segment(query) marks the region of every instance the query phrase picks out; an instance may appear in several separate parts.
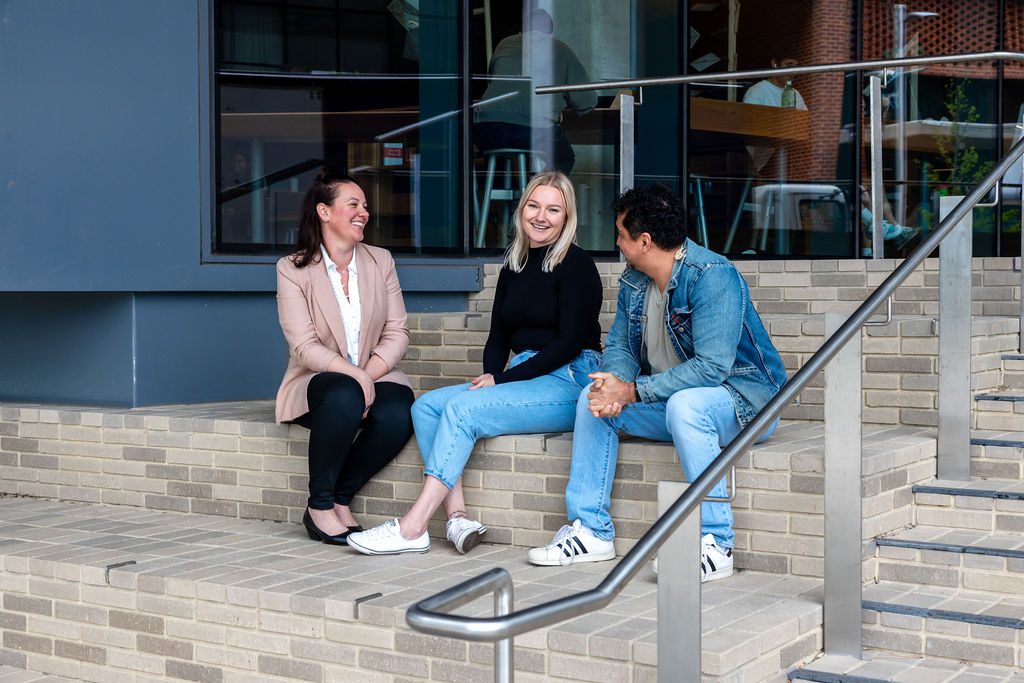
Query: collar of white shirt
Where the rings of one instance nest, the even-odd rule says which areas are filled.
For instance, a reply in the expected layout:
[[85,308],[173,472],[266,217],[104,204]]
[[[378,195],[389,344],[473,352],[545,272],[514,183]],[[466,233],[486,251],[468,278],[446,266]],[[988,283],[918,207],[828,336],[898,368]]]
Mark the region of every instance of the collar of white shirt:
[[[325,245],[321,245],[321,251],[324,262],[328,271],[329,272],[338,270],[337,265],[330,257]],[[353,256],[350,261],[347,269],[350,274],[357,275],[358,273],[355,255],[353,252]]]

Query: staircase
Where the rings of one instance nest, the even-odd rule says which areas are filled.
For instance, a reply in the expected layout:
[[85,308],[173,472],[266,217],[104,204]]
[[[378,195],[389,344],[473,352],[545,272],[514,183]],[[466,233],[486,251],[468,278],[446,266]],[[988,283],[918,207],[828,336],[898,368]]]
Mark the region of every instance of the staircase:
[[863,593],[863,635],[866,654],[864,661],[826,656],[790,674],[790,680],[863,683],[890,681],[1024,681],[1024,485],[1024,393],[1019,388],[1021,355],[1009,354],[1002,357],[1000,389],[977,394],[972,417],[971,458],[971,482],[933,480],[913,485],[913,526],[875,538],[876,571]]

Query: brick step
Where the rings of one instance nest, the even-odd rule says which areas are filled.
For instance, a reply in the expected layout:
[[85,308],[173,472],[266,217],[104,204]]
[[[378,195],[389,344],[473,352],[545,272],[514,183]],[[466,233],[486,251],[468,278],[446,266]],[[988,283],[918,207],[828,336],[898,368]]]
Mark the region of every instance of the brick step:
[[1024,355],[1020,354],[1008,354],[1002,356],[1002,380],[1001,384],[1003,388],[1017,391],[1024,390]]
[[[37,672],[106,683],[166,677],[213,682],[239,682],[274,677],[315,681],[461,680],[491,680],[492,647],[423,635],[405,626],[404,609],[425,597],[498,565],[514,573],[516,607],[528,606],[596,586],[613,567],[611,562],[552,568],[528,566],[522,551],[483,543],[465,558],[440,541],[426,554],[368,558],[346,548],[312,543],[298,524],[7,497],[0,499],[0,664]],[[703,586],[703,670],[715,681],[770,681],[821,651],[821,580],[739,570],[733,577]],[[646,568],[608,608],[516,639],[518,681],[652,680],[656,665],[656,578]],[[463,614],[492,614],[492,598],[483,598],[460,609]]]
[[973,432],[971,438],[971,477],[990,479],[1015,479],[1024,480],[1024,431],[1007,431],[990,430]]
[[789,680],[813,681],[817,683],[948,683],[973,681],[977,683],[1019,683],[1024,680],[1024,674],[1017,668],[954,661],[928,657],[909,657],[868,650],[864,654],[863,659],[831,655],[824,656],[797,670],[790,672]]
[[975,395],[973,429],[996,430],[1020,430],[1024,424],[1024,391],[999,391]]
[[1012,595],[937,586],[909,586],[905,584],[883,581],[865,587],[863,597],[863,635],[865,647],[959,661],[1013,667],[1022,665],[1021,652],[1024,645],[1020,635],[1024,632],[1024,598],[1017,594]]
[[34,672],[28,672],[21,668],[0,664],[0,683],[63,683],[78,679],[72,679],[47,675]]
[[942,527],[920,526],[899,532],[891,536],[877,538],[878,578],[889,582],[954,587],[1011,594],[1024,594],[1024,536],[1014,533],[994,533],[980,534],[976,531],[953,530]]
[[[254,519],[299,522],[306,504],[308,430],[274,424],[272,402],[254,402],[160,407],[134,410],[0,405],[0,493]],[[783,422],[773,437],[740,459],[736,472],[738,487],[733,507],[736,518],[736,563],[741,568],[821,577],[824,425],[810,422]],[[469,513],[489,526],[489,542],[524,547],[546,544],[565,521],[564,493],[571,460],[571,434],[496,437],[479,443],[463,477]],[[911,485],[934,476],[935,438],[931,427],[864,426],[865,539],[913,524]],[[626,439],[620,448],[611,508],[620,553],[631,547],[657,517],[657,481],[683,479],[673,446]],[[404,513],[420,489],[422,460],[413,441],[353,500],[353,510],[365,527]],[[444,537],[440,513],[429,528],[432,535]]]
[[1024,482],[1017,480],[1002,480],[990,479],[965,482],[942,480],[935,480],[926,484],[916,484],[913,488],[915,506],[915,524],[921,526],[937,526],[960,530],[973,530],[983,532],[1004,532],[1019,533],[1024,532]]

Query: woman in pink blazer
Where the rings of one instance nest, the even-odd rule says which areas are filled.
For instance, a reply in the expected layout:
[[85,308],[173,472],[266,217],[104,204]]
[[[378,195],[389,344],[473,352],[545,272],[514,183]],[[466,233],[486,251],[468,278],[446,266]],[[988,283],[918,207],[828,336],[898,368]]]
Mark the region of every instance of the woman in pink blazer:
[[350,177],[324,168],[304,198],[295,252],[277,262],[277,297],[280,322],[291,356],[275,402],[277,422],[295,422],[309,429],[309,497],[303,522],[310,539],[344,546],[349,533],[361,530],[350,509],[350,501],[363,485],[396,456],[412,435],[410,408],[414,399],[407,377],[396,367],[409,345],[406,311],[393,259],[387,250],[362,244],[369,213],[364,192]]

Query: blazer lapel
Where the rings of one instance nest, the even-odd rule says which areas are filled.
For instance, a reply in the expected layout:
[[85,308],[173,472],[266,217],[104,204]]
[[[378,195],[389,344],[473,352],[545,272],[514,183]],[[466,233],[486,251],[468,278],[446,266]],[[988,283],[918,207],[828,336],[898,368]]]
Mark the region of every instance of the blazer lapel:
[[316,263],[312,263],[307,267],[310,272],[312,288],[317,304],[337,343],[340,353],[347,358],[346,350],[347,345],[343,322],[341,318],[340,307],[328,276],[324,262],[322,260]]
[[[376,288],[374,288],[376,263],[367,250],[361,243],[356,245],[355,252],[356,265],[358,274],[358,283],[360,303],[361,331],[370,329],[370,317],[374,308],[373,299],[376,294]],[[359,358],[361,367],[368,361],[371,348],[365,341],[365,337],[361,333]]]

